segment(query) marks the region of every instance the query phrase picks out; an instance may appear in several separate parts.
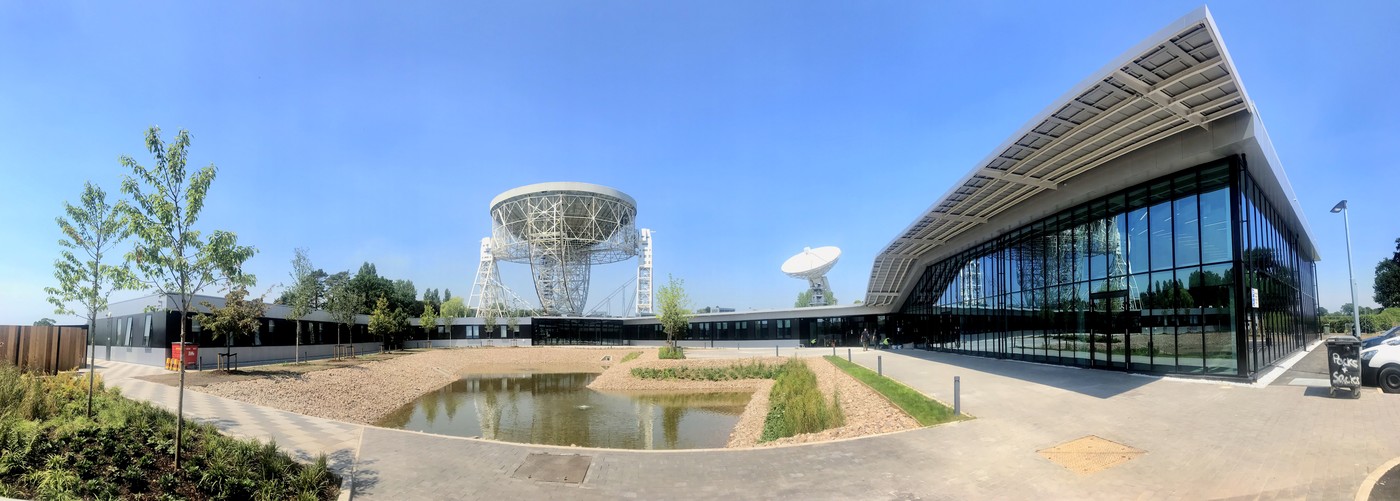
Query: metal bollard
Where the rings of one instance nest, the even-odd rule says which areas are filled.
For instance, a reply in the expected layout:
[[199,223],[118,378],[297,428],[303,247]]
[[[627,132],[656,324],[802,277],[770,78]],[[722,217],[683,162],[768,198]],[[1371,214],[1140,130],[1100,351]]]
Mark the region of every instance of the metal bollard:
[[877,356],[877,374],[881,376],[883,376],[882,367],[882,356]]
[[960,376],[954,376],[954,415],[960,415]]
[[851,349],[848,348],[848,362],[851,362]]
[[835,345],[833,344],[832,348],[833,352],[833,357],[837,356],[837,353]]
[[779,346],[775,345],[775,357],[780,357],[779,350]]

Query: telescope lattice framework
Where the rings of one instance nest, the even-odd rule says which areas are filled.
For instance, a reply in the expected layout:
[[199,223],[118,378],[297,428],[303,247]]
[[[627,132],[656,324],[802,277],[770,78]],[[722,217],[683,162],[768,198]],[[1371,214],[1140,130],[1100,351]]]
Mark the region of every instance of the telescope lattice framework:
[[490,210],[492,219],[491,253],[496,259],[529,264],[542,311],[547,315],[580,316],[585,310],[592,265],[622,261],[638,254],[638,232],[635,227],[636,205],[632,198],[618,190],[594,184],[571,182],[553,182],[522,186],[505,192],[493,199]]

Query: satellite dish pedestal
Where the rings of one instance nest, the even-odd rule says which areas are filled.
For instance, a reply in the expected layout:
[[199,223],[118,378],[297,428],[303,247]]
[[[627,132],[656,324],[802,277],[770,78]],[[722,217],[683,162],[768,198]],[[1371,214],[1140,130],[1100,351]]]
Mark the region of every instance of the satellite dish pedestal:
[[806,279],[809,283],[809,306],[823,306],[827,305],[828,282],[825,275],[836,263],[841,253],[839,248],[831,246],[814,249],[807,247],[800,253],[788,259],[782,266],[782,271],[793,278]]

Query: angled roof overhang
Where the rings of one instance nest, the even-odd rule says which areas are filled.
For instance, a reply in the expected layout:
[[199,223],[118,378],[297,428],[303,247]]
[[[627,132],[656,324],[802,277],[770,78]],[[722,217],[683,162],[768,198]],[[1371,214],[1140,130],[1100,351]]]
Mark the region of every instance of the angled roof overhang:
[[870,307],[896,307],[917,270],[956,251],[947,245],[977,231],[989,222],[1035,196],[1060,189],[1070,181],[1127,154],[1191,129],[1211,127],[1212,122],[1240,113],[1251,115],[1247,152],[1262,155],[1250,158],[1250,167],[1277,205],[1287,199],[1302,235],[1300,246],[1306,254],[1317,256],[1309,230],[1251,101],[1248,97],[1208,10],[1203,6],[1166,27],[1098,71],[1049,106],[981,162],[876,255],[864,303]]

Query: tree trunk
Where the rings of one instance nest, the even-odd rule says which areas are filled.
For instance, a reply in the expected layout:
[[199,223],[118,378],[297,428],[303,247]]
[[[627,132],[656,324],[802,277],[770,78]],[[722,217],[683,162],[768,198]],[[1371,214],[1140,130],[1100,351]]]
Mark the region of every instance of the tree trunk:
[[298,363],[300,362],[299,358],[301,351],[299,348],[299,346],[301,335],[301,322],[299,319],[295,321],[296,323],[295,336],[296,336],[294,352],[294,361]]
[[180,472],[180,459],[182,442],[183,426],[183,391],[185,384],[185,369],[183,361],[183,352],[187,329],[187,313],[186,309],[182,308],[180,318],[180,334],[179,338],[180,346],[180,353],[174,354],[180,359],[179,368],[179,385],[177,401],[177,427],[175,439],[174,458],[174,468],[176,472]]

